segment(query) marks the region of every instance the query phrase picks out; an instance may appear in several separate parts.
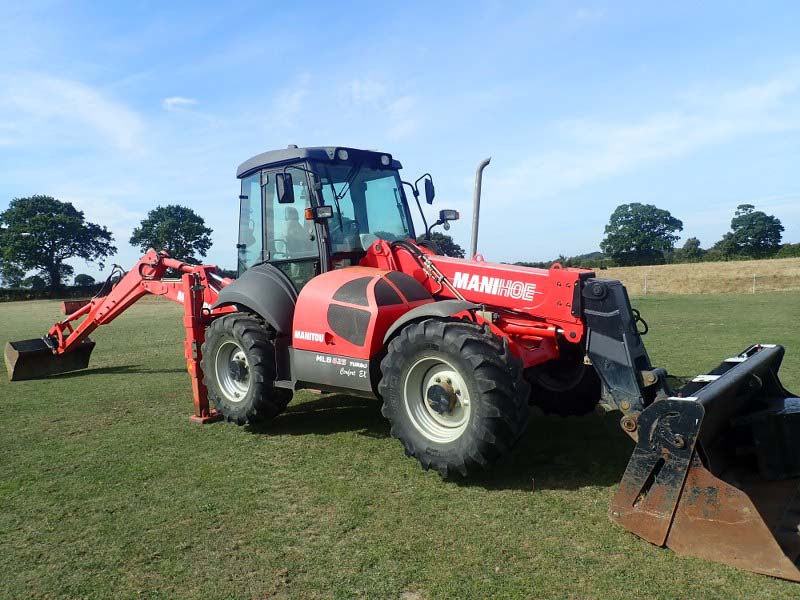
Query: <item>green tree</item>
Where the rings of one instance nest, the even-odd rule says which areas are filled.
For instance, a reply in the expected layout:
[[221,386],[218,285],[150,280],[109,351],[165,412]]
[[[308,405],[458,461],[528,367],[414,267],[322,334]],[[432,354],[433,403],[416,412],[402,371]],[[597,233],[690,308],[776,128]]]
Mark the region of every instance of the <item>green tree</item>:
[[178,205],[158,206],[149,212],[147,218],[142,221],[139,227],[135,228],[129,241],[133,246],[138,247],[143,253],[152,248],[159,251],[165,250],[174,258],[188,262],[199,262],[198,255],[203,258],[212,244],[211,236],[212,230],[205,226],[204,219],[189,208]]
[[674,253],[674,258],[676,262],[696,262],[701,261],[705,252],[701,247],[701,243],[699,239],[695,237],[689,237],[680,249],[676,249]]
[[13,199],[6,210],[0,214],[0,254],[4,263],[19,271],[38,271],[44,278],[52,291],[59,291],[64,280],[73,274],[75,269],[64,261],[73,258],[80,258],[89,262],[97,262],[102,269],[104,259],[117,251],[112,244],[113,236],[105,227],[86,221],[84,214],[68,202],[63,202],[46,195],[35,195],[30,197]]
[[738,205],[731,223],[731,227],[736,253],[752,257],[766,257],[780,250],[782,234],[784,228],[779,219],[762,211],[756,211],[754,206],[750,204]]
[[[453,241],[452,237],[440,232],[432,232],[430,241],[437,247],[441,255],[459,258],[465,258],[465,251],[460,245]],[[424,236],[419,236],[417,239],[418,242],[424,242]]]
[[33,275],[23,280],[22,283],[23,286],[34,290],[45,290],[48,286],[48,282],[42,277],[38,275]]
[[91,276],[87,274],[80,274],[75,277],[74,282],[75,286],[83,287],[87,287],[91,286],[95,284],[95,279]]
[[680,238],[676,233],[683,230],[683,223],[668,212],[653,205],[637,203],[619,205],[612,214],[609,222],[605,229],[606,236],[600,245],[604,253],[608,255],[619,265],[637,265],[663,263],[673,250],[675,242]]
[[775,255],[775,257],[782,258],[796,257],[800,257],[800,243],[791,244],[787,243],[782,245],[778,252]]
[[25,277],[26,272],[13,264],[6,262],[0,258],[0,278],[5,286],[9,288],[17,288],[22,287],[22,283]]
[[722,239],[715,243],[707,252],[705,258],[709,260],[729,260],[735,257],[737,253],[737,247],[733,233],[729,232],[723,235]]

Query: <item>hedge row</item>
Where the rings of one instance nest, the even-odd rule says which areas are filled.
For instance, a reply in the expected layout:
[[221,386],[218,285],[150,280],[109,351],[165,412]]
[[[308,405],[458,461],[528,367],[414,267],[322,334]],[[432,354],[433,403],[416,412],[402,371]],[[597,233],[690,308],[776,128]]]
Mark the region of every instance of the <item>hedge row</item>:
[[70,299],[89,298],[95,295],[99,291],[102,284],[99,283],[91,286],[69,286],[65,287],[58,293],[54,293],[48,289],[38,290],[23,288],[12,288],[6,289],[0,288],[0,302],[48,299]]

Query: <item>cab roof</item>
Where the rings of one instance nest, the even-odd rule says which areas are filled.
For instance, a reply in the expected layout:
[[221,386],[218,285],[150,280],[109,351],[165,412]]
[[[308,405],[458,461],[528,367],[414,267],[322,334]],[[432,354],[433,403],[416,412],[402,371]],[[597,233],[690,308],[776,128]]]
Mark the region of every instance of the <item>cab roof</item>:
[[[388,153],[337,146],[299,147],[291,145],[284,149],[268,151],[254,156],[239,165],[237,172],[237,178],[241,178],[257,170],[267,167],[306,160],[331,161],[337,161],[337,150],[346,150],[350,156],[350,160],[356,159],[360,161],[374,159],[379,165],[380,156]],[[391,163],[389,168],[396,169],[402,168],[401,162],[391,159]]]

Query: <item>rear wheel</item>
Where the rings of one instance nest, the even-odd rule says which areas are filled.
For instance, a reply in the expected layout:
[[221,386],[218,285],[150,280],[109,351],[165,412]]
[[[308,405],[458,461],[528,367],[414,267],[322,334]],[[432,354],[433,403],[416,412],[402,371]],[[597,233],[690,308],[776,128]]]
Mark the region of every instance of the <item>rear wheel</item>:
[[573,347],[564,347],[561,358],[526,370],[525,378],[531,386],[530,403],[541,409],[545,414],[563,416],[581,416],[593,412],[601,397],[602,387],[601,380],[592,366],[584,364],[582,352]]
[[271,333],[260,319],[248,314],[231,314],[216,319],[206,331],[202,352],[201,366],[210,399],[225,419],[240,425],[268,420],[282,412],[292,397],[291,390],[273,387],[276,376],[274,347],[271,340]]
[[523,379],[520,362],[510,354],[502,340],[471,323],[431,319],[406,326],[389,345],[386,356],[381,364],[382,378],[379,384],[379,391],[383,399],[382,413],[391,422],[391,435],[402,442],[407,455],[417,458],[425,470],[433,468],[445,476],[457,474],[465,475],[484,467],[506,455],[526,428],[528,417],[528,386]]

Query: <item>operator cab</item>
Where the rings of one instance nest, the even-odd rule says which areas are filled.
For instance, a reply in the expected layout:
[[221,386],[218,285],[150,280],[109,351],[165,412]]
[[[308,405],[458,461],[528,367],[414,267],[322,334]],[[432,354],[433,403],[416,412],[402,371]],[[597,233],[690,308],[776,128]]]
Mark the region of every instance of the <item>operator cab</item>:
[[388,154],[340,147],[290,148],[263,153],[244,162],[236,172],[241,184],[238,250],[238,275],[258,263],[267,262],[282,270],[291,280],[298,291],[313,277],[329,270],[358,264],[376,238],[391,241],[416,238],[399,172],[402,165]]

